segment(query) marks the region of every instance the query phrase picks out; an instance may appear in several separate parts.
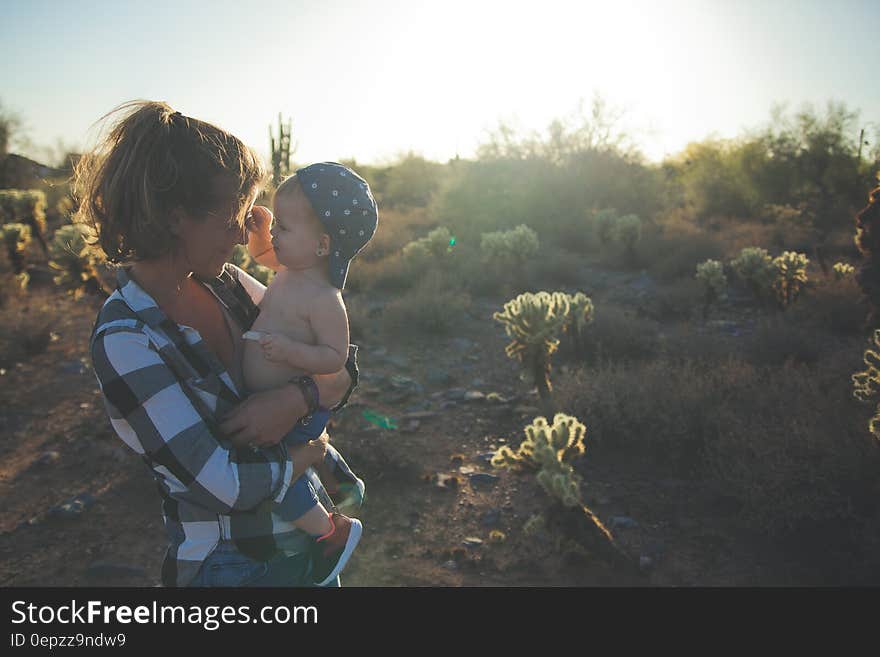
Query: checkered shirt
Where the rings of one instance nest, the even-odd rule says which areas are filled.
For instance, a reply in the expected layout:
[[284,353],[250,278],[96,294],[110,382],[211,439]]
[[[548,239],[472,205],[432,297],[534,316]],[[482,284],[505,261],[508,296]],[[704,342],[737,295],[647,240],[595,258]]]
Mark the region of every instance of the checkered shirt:
[[[310,541],[307,535],[273,513],[271,508],[282,500],[291,482],[293,466],[283,443],[265,449],[236,449],[220,433],[217,419],[243,400],[228,372],[195,330],[173,322],[123,268],[117,270],[118,287],[100,309],[89,343],[93,365],[112,426],[122,441],[144,459],[158,485],[169,544],[163,564],[161,581],[164,586],[186,586],[221,539],[232,540],[243,554],[265,561],[282,550],[289,554],[304,551]],[[237,266],[227,263],[220,277],[203,281],[244,331],[249,330],[260,311],[253,300],[265,288]],[[348,367],[353,379],[351,388],[335,410],[343,406],[357,381],[356,345],[350,345]],[[306,473],[326,508],[333,505],[311,468]]]

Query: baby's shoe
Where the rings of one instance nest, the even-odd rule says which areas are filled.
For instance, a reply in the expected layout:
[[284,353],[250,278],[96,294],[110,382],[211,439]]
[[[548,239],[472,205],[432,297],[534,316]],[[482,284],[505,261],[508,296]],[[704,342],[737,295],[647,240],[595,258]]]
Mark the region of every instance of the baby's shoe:
[[330,515],[331,528],[330,532],[316,539],[312,549],[312,576],[316,586],[325,586],[334,581],[344,568],[358,543],[362,534],[362,525],[359,520],[336,513]]

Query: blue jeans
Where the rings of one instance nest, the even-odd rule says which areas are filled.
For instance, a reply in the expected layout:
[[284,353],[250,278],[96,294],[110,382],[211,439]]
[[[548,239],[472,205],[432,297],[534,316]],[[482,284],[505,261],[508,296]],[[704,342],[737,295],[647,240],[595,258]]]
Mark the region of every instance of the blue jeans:
[[[281,554],[267,561],[258,561],[240,553],[231,541],[221,541],[214,550],[205,560],[189,587],[310,587],[314,585],[311,575],[311,559],[307,552],[290,556]],[[327,586],[338,587],[342,584],[337,576],[336,582]]]

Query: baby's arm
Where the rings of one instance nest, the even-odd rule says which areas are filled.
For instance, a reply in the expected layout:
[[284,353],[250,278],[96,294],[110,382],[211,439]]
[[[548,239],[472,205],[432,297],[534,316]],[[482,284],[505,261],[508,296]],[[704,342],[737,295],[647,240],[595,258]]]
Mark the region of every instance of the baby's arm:
[[347,359],[349,335],[347,314],[341,294],[338,290],[332,289],[315,296],[309,309],[309,319],[316,338],[316,345],[311,345],[276,334],[265,335],[260,340],[265,355],[270,361],[283,362],[292,367],[314,374],[332,374],[343,368]]
[[249,230],[247,248],[250,255],[258,264],[268,267],[274,271],[279,271],[287,268],[277,260],[272,242],[270,229],[273,221],[273,216],[270,210],[264,206],[253,206],[253,227]]

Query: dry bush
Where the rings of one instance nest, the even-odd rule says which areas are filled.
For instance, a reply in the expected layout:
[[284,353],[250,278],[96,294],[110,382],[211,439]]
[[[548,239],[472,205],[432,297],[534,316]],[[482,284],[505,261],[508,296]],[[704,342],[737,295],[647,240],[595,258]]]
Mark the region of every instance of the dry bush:
[[868,311],[868,307],[858,286],[853,277],[848,277],[838,281],[833,279],[817,280],[806,292],[786,313],[792,322],[824,332],[839,335],[863,335],[863,327]]
[[753,334],[743,338],[743,348],[748,359],[755,364],[770,366],[780,366],[789,362],[810,365],[815,365],[832,341],[830,337],[821,335],[813,329],[787,314],[780,314],[760,319]]
[[696,316],[701,310],[705,294],[703,284],[693,276],[682,278],[658,287],[656,294],[645,301],[642,306],[643,312],[653,319],[664,322],[670,321],[687,320]]
[[648,230],[643,237],[637,250],[640,265],[656,278],[667,281],[694,275],[696,265],[708,259],[723,260],[726,248],[723,241],[716,236],[683,221],[676,221],[670,224],[663,225],[662,230]]
[[706,445],[704,469],[707,480],[720,493],[734,496],[741,504],[741,518],[754,527],[769,534],[780,535],[813,527],[844,528],[875,512],[878,489],[876,475],[880,466],[880,453],[867,432],[864,412],[852,397],[850,375],[855,364],[845,358],[852,350],[843,350],[823,359],[821,367],[813,368],[791,364],[778,368],[766,369],[749,385],[732,387],[728,399],[715,412],[716,427]]
[[708,366],[691,361],[675,362],[663,360],[640,364],[614,363],[557,376],[556,389],[561,409],[578,417],[587,425],[588,451],[596,459],[624,459],[627,464],[648,467],[659,477],[667,471],[701,481],[708,489],[733,502],[740,521],[761,532],[780,536],[815,522],[828,526],[858,523],[876,513],[878,485],[876,473],[880,463],[880,451],[866,432],[866,414],[851,397],[848,375],[854,366],[836,353],[816,369],[790,363],[780,368],[759,367],[734,359]]
[[554,249],[552,255],[536,258],[530,269],[529,278],[535,281],[535,286],[545,289],[555,286],[577,286],[583,283],[581,272],[584,261],[582,256],[570,251]]
[[381,260],[397,253],[408,243],[425,235],[436,223],[428,214],[424,208],[412,208],[405,211],[397,209],[387,209],[380,207],[380,220],[378,228],[374,236],[358,256],[358,260],[373,261]]
[[388,337],[412,336],[419,334],[444,335],[454,333],[470,307],[471,301],[470,295],[459,286],[450,285],[448,280],[438,272],[426,272],[424,276],[410,289],[386,304],[381,315],[381,326]]
[[373,261],[356,259],[352,264],[346,283],[346,288],[352,291],[369,291],[373,290],[402,291],[412,286],[414,273],[412,265],[398,253],[379,260]]
[[659,325],[651,319],[636,317],[634,313],[618,306],[607,304],[596,304],[593,321],[584,330],[585,351],[584,356],[586,361],[593,364],[605,361],[617,361],[648,360],[654,358],[660,351]]

